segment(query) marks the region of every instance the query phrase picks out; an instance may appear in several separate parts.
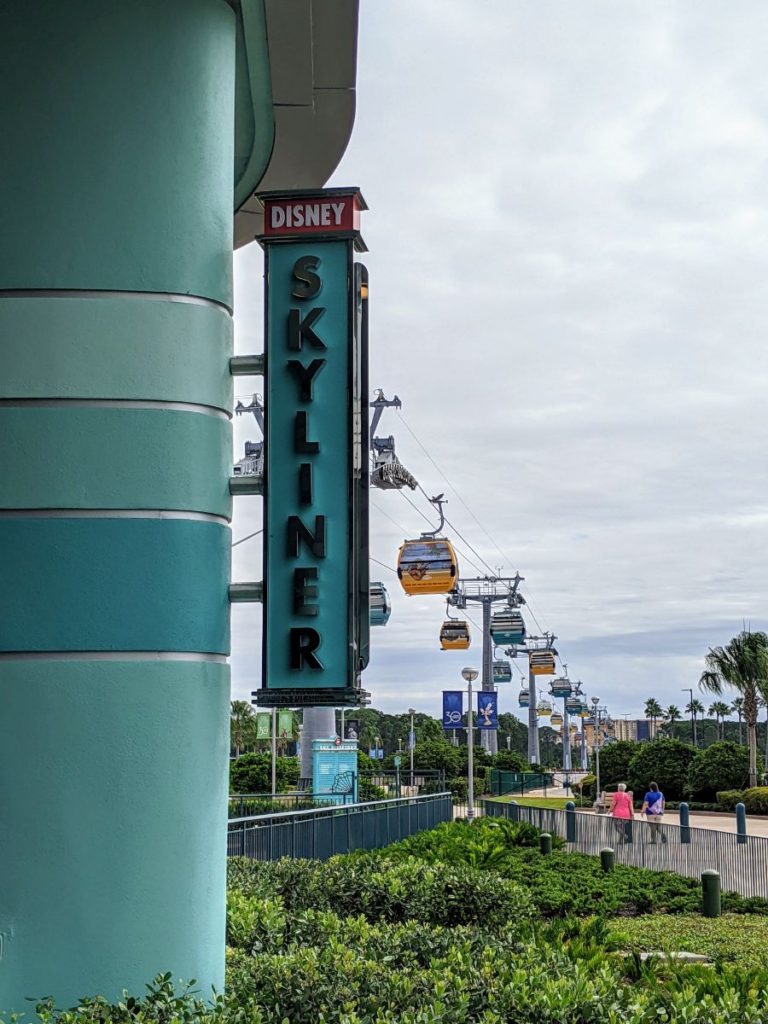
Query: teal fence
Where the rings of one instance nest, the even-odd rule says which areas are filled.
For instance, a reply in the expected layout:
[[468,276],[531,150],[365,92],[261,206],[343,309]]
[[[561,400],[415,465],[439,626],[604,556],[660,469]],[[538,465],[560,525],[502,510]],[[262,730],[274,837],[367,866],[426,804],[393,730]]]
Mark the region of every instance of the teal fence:
[[226,849],[229,856],[243,856],[259,860],[275,860],[285,857],[325,860],[332,856],[358,850],[376,849],[453,819],[452,794],[444,793],[298,811],[290,811],[229,819]]
[[533,790],[544,790],[546,795],[547,788],[552,786],[552,773],[525,772],[525,773],[492,769],[490,787],[492,796],[503,796],[515,794],[523,795]]
[[768,838],[685,825],[668,824],[652,825],[638,818],[627,822],[591,812],[522,806],[514,803],[485,800],[483,806],[485,817],[502,816],[511,820],[527,822],[542,830],[565,840],[567,850],[597,856],[604,847],[614,849],[616,863],[667,871],[698,879],[705,870],[719,871],[723,889],[737,892],[746,897],[768,898]]

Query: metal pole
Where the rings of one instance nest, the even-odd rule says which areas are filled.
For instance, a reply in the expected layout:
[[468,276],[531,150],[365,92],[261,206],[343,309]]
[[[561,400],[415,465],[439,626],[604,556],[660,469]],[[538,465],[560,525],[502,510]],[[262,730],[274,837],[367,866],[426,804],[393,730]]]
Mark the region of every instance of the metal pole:
[[598,800],[600,800],[600,762],[599,758],[600,754],[600,747],[596,739],[594,750],[595,748],[596,768],[596,795]]
[[413,787],[414,783],[414,749],[415,745],[414,722],[414,715],[415,713],[413,709],[409,709],[410,715],[410,731],[409,735],[410,757],[410,786]]
[[563,755],[563,769],[566,773],[570,771],[572,766],[571,761],[571,749],[569,727],[569,718],[564,699],[562,733]]
[[468,749],[468,780],[467,801],[468,805],[467,816],[467,820],[471,822],[474,816],[474,778],[473,771],[474,767],[473,760],[473,722],[472,681],[468,681],[468,708],[467,727]]
[[528,759],[530,763],[540,763],[540,758],[538,722],[537,708],[536,678],[530,670],[529,665],[529,697],[528,720]]
[[[494,688],[493,679],[493,648],[490,630],[492,607],[492,598],[487,596],[482,599],[483,645],[481,687],[484,692],[492,692]],[[483,730],[480,737],[481,745],[491,754],[496,754],[498,749],[496,730]]]
[[276,769],[277,747],[277,730],[276,726],[277,718],[277,709],[273,706],[271,712],[271,729],[272,733],[271,740],[271,786],[272,796],[274,797],[276,793]]

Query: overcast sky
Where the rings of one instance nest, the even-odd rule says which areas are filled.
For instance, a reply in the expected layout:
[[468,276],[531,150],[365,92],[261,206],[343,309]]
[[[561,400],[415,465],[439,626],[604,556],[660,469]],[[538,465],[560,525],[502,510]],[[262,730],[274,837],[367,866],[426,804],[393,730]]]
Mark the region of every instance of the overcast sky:
[[[371,208],[363,220],[371,282],[371,385],[401,396],[404,410],[385,414],[379,433],[395,435],[399,457],[429,492],[447,491],[447,515],[485,561],[525,576],[524,591],[541,626],[553,630],[570,674],[617,715],[640,716],[647,697],[684,706],[683,687],[696,686],[708,645],[725,643],[746,621],[765,629],[767,491],[768,151],[768,8],[763,0],[646,3],[609,0],[361,0],[357,120],[349,148],[331,184],[360,186]],[[462,666],[480,663],[480,642],[466,652],[440,652],[437,635],[446,608],[441,598],[405,598],[394,575],[374,564],[372,576],[386,582],[395,606],[388,627],[372,630],[372,661],[362,680],[376,707],[394,713],[409,707],[438,715],[441,690],[458,685]],[[237,351],[261,351],[262,251],[254,244],[235,255]],[[392,567],[404,533],[416,536],[427,524],[397,491],[372,493],[372,556]],[[233,691],[244,698],[259,684],[260,608],[233,606]],[[233,579],[261,579],[260,539],[234,548]],[[260,527],[261,499],[235,499],[234,539]],[[517,710],[518,674],[500,696],[500,711]],[[236,453],[258,430],[241,419],[236,424]],[[459,547],[485,572],[482,562],[459,540]],[[465,557],[461,575],[478,574]],[[406,422],[445,476],[425,455]]]

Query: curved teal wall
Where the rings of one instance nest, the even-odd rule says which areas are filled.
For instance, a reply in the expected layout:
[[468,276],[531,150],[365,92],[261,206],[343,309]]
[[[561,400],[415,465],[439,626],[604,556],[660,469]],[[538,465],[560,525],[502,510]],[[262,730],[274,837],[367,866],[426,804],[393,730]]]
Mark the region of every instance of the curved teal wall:
[[232,384],[230,379],[236,15],[226,0],[30,0],[0,7],[0,137],[4,145],[0,191],[0,653],[0,677],[0,935],[0,1010],[29,1009],[24,997],[51,995],[63,1006],[84,994],[138,992],[161,970],[196,980],[202,993],[223,988],[228,670],[220,661],[229,649],[228,602]]
[[229,667],[212,664],[0,660],[3,698],[0,719],[0,843],[0,929],[4,937],[0,976],[0,1007],[31,1013],[23,997],[55,994],[61,1006],[70,1006],[85,993],[102,993],[113,999],[125,988],[139,994],[155,972],[171,971],[175,980],[197,978],[203,996],[223,984],[225,867]]
[[5,3],[0,11],[0,94],[15,101],[3,103],[3,186],[0,192],[0,218],[4,236],[0,250],[0,288],[81,288],[183,293],[208,297],[231,307],[234,132],[235,17],[228,3],[220,0],[25,0],[23,6]]

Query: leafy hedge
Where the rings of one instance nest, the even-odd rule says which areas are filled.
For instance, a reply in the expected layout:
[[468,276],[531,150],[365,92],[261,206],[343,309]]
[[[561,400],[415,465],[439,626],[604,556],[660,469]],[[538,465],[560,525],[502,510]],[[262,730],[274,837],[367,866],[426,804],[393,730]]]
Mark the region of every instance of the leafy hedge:
[[[768,1018],[768,970],[719,964],[715,970],[624,955],[638,940],[588,915],[698,910],[699,893],[696,881],[662,873],[619,867],[610,875],[603,874],[594,858],[557,851],[546,857],[538,853],[538,832],[527,824],[488,818],[472,824],[448,824],[380,851],[358,853],[324,862],[283,860],[272,864],[236,859],[229,864],[227,991],[208,1006],[191,990],[173,991],[170,975],[159,976],[144,997],[127,995],[115,1006],[102,999],[84,1000],[74,1011],[58,1012],[51,1003],[40,1004],[39,1019],[45,1024],[673,1024],[763,1024]],[[724,904],[750,910],[750,902],[726,893]],[[751,906],[766,910],[765,901],[752,901]]]

